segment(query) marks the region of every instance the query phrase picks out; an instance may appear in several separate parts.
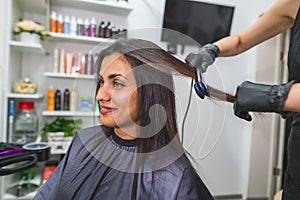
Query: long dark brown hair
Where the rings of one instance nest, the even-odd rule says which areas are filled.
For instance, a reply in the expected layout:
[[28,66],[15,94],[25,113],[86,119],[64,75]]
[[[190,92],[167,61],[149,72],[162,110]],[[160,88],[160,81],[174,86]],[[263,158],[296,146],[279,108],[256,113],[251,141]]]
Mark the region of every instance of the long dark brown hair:
[[[101,51],[96,64],[98,75],[101,68],[101,64],[105,56],[115,53],[119,53],[125,61],[131,65],[134,70],[134,74],[137,84],[138,85],[142,85],[138,88],[139,104],[138,106],[139,114],[138,118],[141,123],[140,125],[145,126],[150,123],[149,110],[153,105],[157,104],[163,106],[167,112],[167,121],[163,131],[168,134],[177,134],[175,103],[173,80],[172,74],[183,76],[191,77],[192,79],[196,79],[195,69],[189,65],[173,56],[155,44],[149,41],[138,39],[125,39],[117,41],[107,48]],[[232,95],[228,94],[207,85],[209,96],[215,99],[231,102],[235,99]],[[157,148],[153,147],[153,143],[150,141],[151,147],[148,147],[148,141],[141,148],[141,152],[156,150]],[[163,147],[167,142],[175,136],[173,135],[167,138],[153,141],[155,143],[161,142]],[[155,113],[160,117],[162,113]],[[98,84],[96,91],[97,92],[99,88]],[[158,117],[151,120],[159,119],[159,117]]]
[[[105,57],[114,53],[119,53],[125,61],[129,63],[134,71],[134,75],[138,86],[138,118],[141,126],[146,126],[150,123],[157,125],[161,123],[161,117],[165,110],[166,120],[161,130],[150,137],[141,137],[137,139],[137,151],[141,153],[146,153],[155,151],[167,145],[174,139],[177,147],[184,155],[184,151],[181,143],[179,139],[176,118],[175,99],[173,81],[173,74],[189,77],[196,79],[195,69],[170,54],[155,44],[151,42],[139,39],[125,39],[117,41],[107,48],[100,52],[99,57],[96,64],[97,68],[97,75],[100,71],[102,62]],[[234,97],[208,86],[209,95],[217,99],[233,102],[232,101]],[[150,119],[149,114],[149,110],[154,105],[161,105],[164,109],[160,110],[158,109]],[[99,79],[98,81],[96,95],[99,88]],[[133,188],[136,188],[135,182]],[[144,162],[140,159],[139,162]],[[137,164],[138,167],[140,163]]]

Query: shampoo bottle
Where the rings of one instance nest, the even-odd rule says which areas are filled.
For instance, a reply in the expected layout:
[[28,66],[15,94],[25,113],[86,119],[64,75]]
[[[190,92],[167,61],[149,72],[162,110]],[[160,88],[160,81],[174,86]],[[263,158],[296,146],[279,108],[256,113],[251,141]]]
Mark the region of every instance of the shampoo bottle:
[[90,27],[89,20],[86,18],[84,22],[83,35],[85,36],[89,36],[90,34]]
[[96,37],[96,25],[97,27],[95,18],[91,18],[90,26],[89,29],[91,38],[92,37]]
[[57,32],[59,33],[63,33],[64,29],[64,22],[62,14],[60,14],[58,15],[58,19]]
[[63,96],[63,110],[70,110],[70,91],[67,89],[65,89]]
[[65,51],[64,49],[60,49],[59,58],[59,73],[66,73],[65,64]]
[[105,28],[105,34],[104,32],[105,36],[103,37],[108,38],[110,38],[112,36],[111,32],[112,34],[111,28],[112,28],[109,21],[108,23],[107,21],[107,24]]
[[59,89],[57,89],[55,93],[55,110],[61,110],[61,93]]
[[57,32],[57,28],[58,24],[57,16],[55,11],[53,11],[51,12],[50,21],[50,32]]
[[110,22],[107,22],[107,24],[104,30],[104,38],[110,38],[111,36],[111,26]]
[[70,20],[68,15],[66,15],[64,19],[64,34],[70,34]]
[[98,31],[98,37],[104,38],[105,34],[105,25],[104,21],[102,21],[99,26]]
[[84,27],[82,18],[78,18],[77,21],[77,35],[82,36],[83,35]]
[[55,92],[53,86],[54,85],[50,85],[48,92],[48,99],[47,110],[50,111],[54,111],[55,107]]
[[9,100],[9,108],[8,123],[8,141],[11,142],[12,142],[13,131],[14,125],[14,117],[15,113],[14,108],[15,100]]
[[70,28],[70,35],[75,36],[77,33],[77,26],[76,17],[74,16],[71,17]]
[[54,73],[58,73],[59,71],[59,49],[55,48],[53,54],[53,71]]
[[77,86],[73,85],[70,95],[70,110],[72,111],[76,111],[77,109],[77,96],[76,87]]
[[89,51],[87,55],[86,53],[86,74],[91,75],[93,74],[93,56],[92,51]]

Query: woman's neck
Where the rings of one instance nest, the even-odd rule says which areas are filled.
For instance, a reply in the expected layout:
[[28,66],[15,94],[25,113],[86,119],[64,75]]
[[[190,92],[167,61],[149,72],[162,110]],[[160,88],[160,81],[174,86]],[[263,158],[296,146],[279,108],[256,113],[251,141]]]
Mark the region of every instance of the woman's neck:
[[137,138],[138,136],[138,128],[139,130],[138,126],[132,126],[134,127],[129,127],[123,128],[125,127],[119,128],[114,128],[114,131],[117,136],[125,140],[133,140]]

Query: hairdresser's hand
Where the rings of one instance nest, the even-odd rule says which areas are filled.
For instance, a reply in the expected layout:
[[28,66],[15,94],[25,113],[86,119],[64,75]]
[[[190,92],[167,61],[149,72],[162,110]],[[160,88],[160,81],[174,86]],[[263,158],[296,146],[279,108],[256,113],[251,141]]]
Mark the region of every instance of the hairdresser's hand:
[[239,117],[248,121],[252,121],[252,117],[249,115],[249,111],[262,112],[274,112],[282,114],[282,110],[292,84],[295,82],[293,81],[284,84],[276,85],[270,85],[258,84],[247,81],[245,81],[238,87],[236,92],[234,104],[234,114]]
[[219,55],[220,51],[218,47],[216,45],[212,44],[207,44],[203,46],[199,51],[191,53],[187,56],[185,60],[189,64],[193,67],[201,67],[202,70],[200,71],[203,73],[207,71],[208,66],[212,65],[215,60],[215,58]]

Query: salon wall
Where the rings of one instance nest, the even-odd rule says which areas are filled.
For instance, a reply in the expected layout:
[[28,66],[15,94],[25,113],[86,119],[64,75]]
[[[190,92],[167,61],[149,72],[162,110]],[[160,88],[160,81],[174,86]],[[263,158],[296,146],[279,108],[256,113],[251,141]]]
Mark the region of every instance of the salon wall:
[[[4,63],[4,48],[1,48],[2,47],[4,46],[5,32],[4,31],[0,31],[0,105],[1,103],[2,105],[1,100],[3,99],[4,91],[4,81],[2,77],[1,78],[1,74],[4,74],[4,67],[3,69]],[[5,19],[5,12],[4,8],[6,7],[6,1],[0,1],[0,19]],[[6,20],[0,20],[0,27],[5,27],[6,25]],[[0,127],[4,127],[2,125],[4,115],[0,115]],[[0,107],[0,113],[3,113],[2,109],[4,108],[1,105]],[[2,141],[3,134],[0,134],[0,141]]]
[[[5,31],[0,31],[0,127],[3,127],[4,117],[6,117],[7,116],[3,115],[4,112],[3,102],[2,102],[4,94],[4,76],[3,78],[4,72],[4,68],[5,64],[4,61],[5,61],[4,57],[5,50],[4,52],[5,35]],[[5,10],[7,3],[7,1],[0,1],[0,27],[6,27],[6,24],[7,20],[4,20],[6,15],[6,10]],[[2,177],[0,176],[0,199],[2,198],[1,195],[2,194],[4,194],[4,187],[1,186],[4,184],[4,177]],[[4,136],[5,135],[0,133],[0,141],[4,141],[3,138]]]
[[[270,154],[266,153],[259,157],[261,169],[259,175],[261,179],[249,178],[250,166],[258,165],[255,158],[256,154],[251,156],[252,149],[256,147],[252,143],[253,127],[253,123],[246,122],[234,116],[231,104],[208,99],[202,100],[196,97],[193,91],[191,105],[184,128],[184,145],[192,155],[199,162],[198,170],[203,179],[211,191],[215,195],[241,195],[244,197],[268,197],[270,194],[269,186],[270,174]],[[205,75],[206,83],[234,95],[236,86],[246,79],[255,81],[256,75],[258,55],[256,47],[240,55],[229,58],[221,58],[217,60],[214,66],[210,68]],[[235,10],[231,32],[231,34],[236,34],[244,30],[256,21],[262,13],[270,7],[275,0],[267,0],[263,1],[257,0],[250,1],[246,0],[201,0],[204,2],[235,6]],[[149,28],[162,27],[162,23],[165,0],[130,0],[131,4],[134,8],[128,19],[129,30],[133,30]],[[181,126],[187,103],[187,98],[189,94],[190,79],[176,78],[176,90],[178,118],[179,126]],[[184,55],[177,55],[183,59],[190,49],[186,48]],[[255,176],[255,170],[258,168],[251,169],[251,176]],[[263,144],[259,146],[263,148]]]

